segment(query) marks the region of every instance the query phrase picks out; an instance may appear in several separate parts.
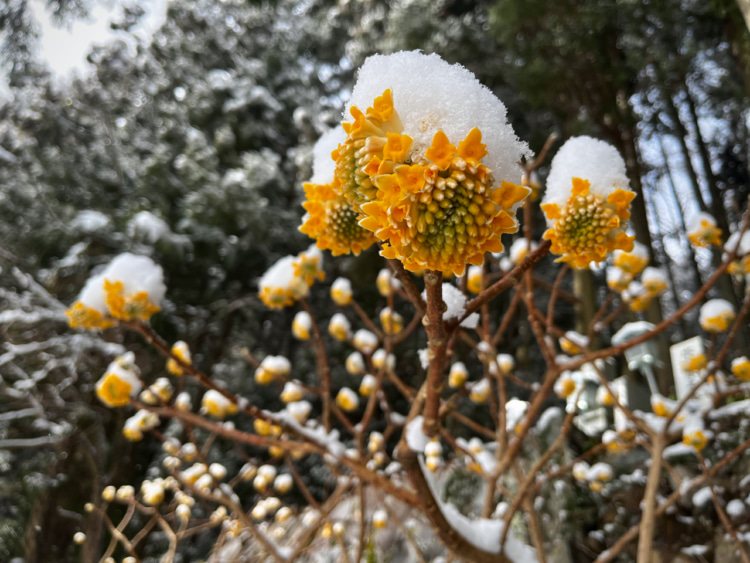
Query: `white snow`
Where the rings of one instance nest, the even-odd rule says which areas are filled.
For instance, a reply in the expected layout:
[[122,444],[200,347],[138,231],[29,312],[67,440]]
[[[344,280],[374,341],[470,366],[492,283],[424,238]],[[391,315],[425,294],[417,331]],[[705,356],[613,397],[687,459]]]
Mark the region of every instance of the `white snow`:
[[82,210],[73,219],[70,224],[70,227],[81,233],[85,233],[90,234],[98,232],[109,227],[111,222],[109,217],[103,213],[93,210]]
[[709,418],[713,420],[718,420],[725,417],[750,414],[750,399],[739,401],[725,405],[709,412]]
[[747,507],[741,500],[737,499],[733,499],[729,501],[726,507],[726,511],[729,516],[733,518],[738,518],[744,515],[747,511]]
[[474,127],[479,128],[488,153],[483,162],[493,170],[495,178],[520,183],[521,173],[518,163],[522,157],[531,155],[527,145],[518,139],[506,118],[506,109],[503,103],[469,71],[460,65],[451,65],[435,54],[426,55],[418,51],[402,52],[389,55],[375,55],[367,58],[358,73],[358,77],[345,111],[344,119],[351,119],[349,111],[353,105],[364,112],[386,89],[391,88],[394,107],[403,125],[403,132],[413,138],[412,156],[424,155],[425,150],[431,145],[433,137],[439,130],[443,131],[453,145],[457,146]]
[[664,459],[670,460],[671,459],[686,456],[696,456],[696,450],[691,446],[685,444],[681,442],[679,442],[665,448],[663,452]]
[[537,432],[544,432],[553,424],[562,422],[563,414],[562,410],[558,407],[549,407],[541,415],[536,425]]
[[328,184],[333,181],[335,173],[335,163],[330,154],[337,148],[339,144],[344,143],[346,135],[342,127],[338,126],[324,133],[315,144],[313,150],[313,174],[309,183],[318,184]]
[[152,213],[144,210],[138,213],[130,219],[127,225],[127,232],[130,237],[144,240],[149,243],[153,244],[170,235],[171,231],[167,223]]
[[123,285],[123,294],[130,295],[142,292],[146,292],[150,301],[158,307],[165,296],[166,290],[163,280],[163,269],[148,257],[129,253],[123,253],[114,258],[101,275],[101,278],[112,282],[121,281]]
[[712,496],[710,487],[703,487],[694,493],[692,497],[692,501],[693,505],[699,508],[704,506],[712,500]]
[[509,259],[514,264],[519,264],[528,253],[534,250],[538,247],[537,243],[532,241],[530,246],[528,241],[524,236],[515,240],[510,247],[509,252]]
[[625,162],[617,150],[609,143],[586,136],[570,138],[558,151],[552,161],[543,203],[555,203],[563,207],[571,196],[572,178],[581,178],[590,182],[590,193],[606,197],[617,189],[629,190],[629,183],[626,172]]
[[[442,284],[442,299],[446,307],[443,317],[444,320],[457,319],[462,317],[465,313],[465,306],[467,299],[465,295],[456,287],[449,283]],[[476,328],[479,318],[478,313],[474,313],[461,323],[461,326],[465,328]],[[427,299],[426,290],[422,292],[422,297],[425,301]]]
[[406,427],[404,431],[407,444],[412,451],[419,452],[424,452],[425,448],[430,441],[428,437],[424,434],[422,429],[424,420],[421,415],[415,417]]
[[700,309],[699,322],[702,325],[709,319],[720,317],[727,315],[734,317],[735,313],[734,306],[729,302],[723,299],[711,299],[704,304]]
[[698,557],[702,556],[709,552],[709,548],[705,545],[701,545],[697,544],[691,546],[685,547],[681,549],[682,553],[689,556]]
[[376,335],[370,331],[365,329],[358,329],[353,336],[353,345],[360,351],[365,354],[370,354],[374,352],[378,345],[378,339]]
[[[502,537],[504,526],[501,520],[478,518],[470,518],[461,514],[454,505],[440,501],[440,496],[437,491],[430,472],[425,470],[424,463],[420,457],[420,467],[422,471],[442,514],[451,526],[455,530],[469,542],[477,548],[490,553],[499,554],[501,550],[500,541]],[[506,543],[503,547],[503,553],[514,563],[534,563],[538,561],[535,550],[531,547],[520,542],[511,532],[507,538]]]

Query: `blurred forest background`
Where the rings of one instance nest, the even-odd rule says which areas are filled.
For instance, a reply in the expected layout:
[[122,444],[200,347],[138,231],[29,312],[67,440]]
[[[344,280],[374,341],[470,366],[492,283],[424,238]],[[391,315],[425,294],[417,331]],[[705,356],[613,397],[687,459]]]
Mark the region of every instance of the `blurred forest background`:
[[[134,2],[119,10],[118,39],[90,51],[90,72],[63,84],[38,56],[36,28],[26,0],[10,0],[0,4],[0,33],[7,97],[0,104],[0,561],[73,561],[81,557],[71,538],[77,529],[101,538],[101,525],[82,516],[84,503],[96,500],[104,484],[137,483],[161,461],[158,443],[128,444],[119,432],[126,414],[97,404],[92,387],[115,352],[133,348],[144,373],[156,378],[164,367],[135,337],[109,330],[102,338],[69,330],[63,313],[93,269],[125,250],[149,255],[166,270],[168,302],[152,324],[168,340],[187,340],[198,365],[262,406],[279,402],[270,390],[256,387],[245,354],[281,353],[293,358],[296,371],[313,373],[313,358],[296,348],[288,329],[294,311],[270,312],[256,298],[256,279],[277,259],[310,245],[299,231],[303,182],[311,176],[311,148],[321,133],[338,123],[358,66],[372,53],[418,48],[466,66],[506,104],[516,133],[538,152],[553,131],[562,139],[585,133],[611,142],[625,156],[636,198],[632,229],[669,274],[673,289],[645,315],[651,321],[683,304],[710,274],[720,255],[688,245],[685,227],[699,210],[713,214],[726,236],[738,222],[749,194],[748,159],[750,75],[750,35],[736,0],[186,0],[169,2],[165,23],[151,38],[137,32],[144,9]],[[359,257],[327,262],[329,278],[347,274],[365,306],[375,301],[374,279],[382,263],[373,249]],[[604,272],[579,275],[555,318],[559,327],[572,328],[587,308],[586,299],[605,291]],[[48,0],[45,7],[61,25],[86,17],[96,0]],[[520,316],[503,347],[522,351],[531,334]],[[421,378],[413,342],[398,355],[406,375]],[[673,328],[672,343],[697,334],[696,312]],[[314,287],[312,299],[322,316],[331,313],[324,288]],[[306,480],[323,487],[327,478],[310,460]],[[192,558],[206,554],[212,538],[194,538]],[[713,295],[737,300],[728,275]],[[242,462],[229,448],[224,463],[230,468]],[[534,358],[521,359],[521,367],[533,376]],[[550,267],[539,283],[554,281],[557,269]],[[533,225],[537,239],[544,229],[540,214]],[[344,369],[334,363],[334,377]]]

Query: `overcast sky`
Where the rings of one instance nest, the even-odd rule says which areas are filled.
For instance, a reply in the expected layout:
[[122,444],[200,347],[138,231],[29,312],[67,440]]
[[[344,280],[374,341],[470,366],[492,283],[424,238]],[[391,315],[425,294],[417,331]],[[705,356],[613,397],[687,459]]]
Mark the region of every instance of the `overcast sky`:
[[[117,33],[109,28],[110,22],[120,14],[123,0],[111,0],[106,7],[95,0],[91,15],[86,21],[74,21],[69,25],[61,28],[54,25],[45,9],[45,0],[29,0],[29,6],[40,35],[39,53],[41,58],[48,63],[51,69],[63,80],[72,73],[84,73],[90,68],[85,58],[92,45],[103,44],[117,37]],[[140,0],[140,5],[147,11],[137,31],[145,38],[149,38],[165,19],[167,0]],[[5,80],[0,78],[0,90],[4,90]]]

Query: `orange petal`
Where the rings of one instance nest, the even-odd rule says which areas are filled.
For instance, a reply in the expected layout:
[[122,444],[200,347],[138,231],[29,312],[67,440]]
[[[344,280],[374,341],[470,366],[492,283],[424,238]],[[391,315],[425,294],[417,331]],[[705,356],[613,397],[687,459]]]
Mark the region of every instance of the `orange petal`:
[[561,217],[559,205],[554,203],[547,203],[540,206],[545,215],[549,220],[553,221],[558,219]]
[[572,178],[572,196],[587,195],[590,187],[590,182],[587,180],[579,178]]
[[472,162],[476,163],[488,154],[486,150],[486,145],[481,143],[482,137],[481,131],[475,127],[469,133],[463,141],[459,143],[458,150],[458,156],[462,158],[468,162]]
[[432,145],[426,151],[425,156],[435,164],[442,170],[447,169],[456,153],[456,147],[450,143],[446,134],[440,129],[433,137]]

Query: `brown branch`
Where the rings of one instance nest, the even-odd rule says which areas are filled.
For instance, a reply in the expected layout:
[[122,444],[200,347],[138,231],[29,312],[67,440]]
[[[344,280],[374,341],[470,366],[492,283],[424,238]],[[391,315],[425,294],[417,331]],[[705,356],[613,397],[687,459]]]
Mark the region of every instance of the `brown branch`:
[[407,297],[417,309],[422,316],[426,310],[426,306],[417,287],[409,273],[404,268],[400,261],[392,259],[387,260],[388,265],[393,273],[400,282]]
[[424,279],[426,287],[427,300],[426,329],[429,340],[429,364],[427,378],[426,400],[425,404],[423,430],[426,435],[431,438],[438,434],[440,399],[443,386],[443,374],[445,362],[447,342],[447,337],[443,320],[444,304],[442,298],[442,272],[429,270],[425,272]]

